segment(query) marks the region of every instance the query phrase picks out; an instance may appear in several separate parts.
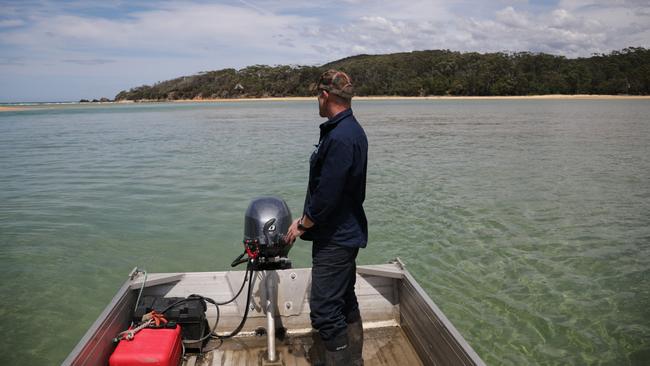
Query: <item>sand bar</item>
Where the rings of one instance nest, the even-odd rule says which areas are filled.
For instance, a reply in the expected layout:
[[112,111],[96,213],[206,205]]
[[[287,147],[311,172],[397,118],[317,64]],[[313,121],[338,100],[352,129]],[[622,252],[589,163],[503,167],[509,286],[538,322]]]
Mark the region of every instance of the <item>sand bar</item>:
[[[377,100],[381,101],[400,100],[463,100],[467,101],[476,100],[646,100],[650,101],[650,95],[597,95],[582,94],[578,95],[543,95],[521,96],[432,96],[414,97],[392,96],[362,96],[354,97],[354,101],[370,101]],[[254,98],[235,98],[197,99],[171,100],[167,101],[155,100],[140,100],[136,102],[129,100],[113,102],[91,103],[66,103],[65,106],[80,106],[111,105],[147,103],[212,103],[227,102],[284,101],[316,101],[316,96],[310,97],[276,97]],[[23,111],[33,109],[33,107],[24,106],[0,106],[0,112],[17,111]],[[61,103],[45,104],[38,105],[38,108],[58,106]]]
[[0,106],[0,112],[18,111],[22,111],[27,109],[26,108],[9,106]]
[[[393,96],[360,96],[354,97],[354,100],[450,100],[650,100],[650,95],[641,96],[635,95],[591,95],[587,94],[573,95],[561,95],[543,95],[521,96],[429,96],[415,97]],[[216,102],[237,102],[266,101],[312,101],[316,99],[315,95],[314,97],[277,97],[255,98],[238,98],[194,99],[174,100],[168,101],[175,103]],[[142,102],[161,102],[165,103],[167,101],[139,101]]]
[[410,99],[419,100],[620,100],[639,100],[650,100],[650,96],[622,95],[590,95],[586,94],[576,95],[542,95],[520,96],[436,96],[414,97],[401,97],[389,96],[385,97],[379,96],[357,97],[354,99],[363,100],[392,100]]

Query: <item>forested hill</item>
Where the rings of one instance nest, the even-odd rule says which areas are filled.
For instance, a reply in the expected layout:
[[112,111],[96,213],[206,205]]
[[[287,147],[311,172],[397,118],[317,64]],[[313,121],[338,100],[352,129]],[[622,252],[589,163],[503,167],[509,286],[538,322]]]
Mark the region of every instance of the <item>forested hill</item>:
[[381,55],[362,55],[346,58],[320,66],[277,66],[255,65],[238,70],[232,69],[204,72],[157,83],[151,86],[142,86],[118,93],[115,100],[161,100],[260,97],[311,96],[310,87],[324,70],[331,68],[341,69],[349,73],[354,81],[356,95],[409,96],[442,95],[467,96],[492,96],[558,94],[617,94],[650,95],[650,50],[643,48],[627,48],[620,51],[573,59],[541,53],[464,53],[445,50],[419,51]]

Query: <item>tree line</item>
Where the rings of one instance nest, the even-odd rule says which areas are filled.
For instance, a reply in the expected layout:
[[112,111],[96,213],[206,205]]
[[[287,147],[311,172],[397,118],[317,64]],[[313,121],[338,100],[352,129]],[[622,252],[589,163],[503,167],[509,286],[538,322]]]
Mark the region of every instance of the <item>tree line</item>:
[[355,86],[355,94],[359,96],[445,96],[516,96],[554,94],[609,94],[650,95],[650,50],[640,47],[631,47],[606,54],[595,54],[590,57],[569,59],[563,56],[529,52],[465,53],[447,50],[418,51],[380,55],[361,55],[349,57],[320,66],[256,65],[237,70],[232,68],[206,72],[133,88],[116,94],[115,100],[161,100],[306,96],[313,95],[313,86],[322,72],[333,67],[350,73]]

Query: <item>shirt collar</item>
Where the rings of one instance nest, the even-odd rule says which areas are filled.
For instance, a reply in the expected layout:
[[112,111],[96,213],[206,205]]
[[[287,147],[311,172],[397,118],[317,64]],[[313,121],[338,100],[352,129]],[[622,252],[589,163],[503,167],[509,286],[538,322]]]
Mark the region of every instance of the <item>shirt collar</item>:
[[334,116],[327,121],[323,123],[319,126],[321,130],[321,131],[326,130],[328,130],[334,128],[340,121],[349,116],[352,115],[352,108],[348,108]]

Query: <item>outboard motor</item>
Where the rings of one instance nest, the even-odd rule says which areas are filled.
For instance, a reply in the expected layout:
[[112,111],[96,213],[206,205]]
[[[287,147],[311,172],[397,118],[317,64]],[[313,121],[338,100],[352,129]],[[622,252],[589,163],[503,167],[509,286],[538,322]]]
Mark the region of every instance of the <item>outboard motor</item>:
[[[280,355],[276,352],[275,341],[275,318],[274,311],[278,304],[274,302],[277,297],[277,275],[274,271],[291,268],[291,263],[287,256],[293,243],[286,243],[284,239],[292,222],[291,213],[285,201],[279,198],[267,196],[268,197],[259,197],[251,201],[245,213],[244,234],[243,242],[245,251],[231,263],[233,267],[239,264],[248,262],[247,272],[250,271],[249,281],[253,281],[253,271],[262,271],[260,289],[264,288],[266,301],[264,305],[267,321],[267,354],[261,361],[261,365],[283,365]],[[248,298],[244,314],[248,314],[252,282],[249,282]]]
[[[285,201],[276,197],[267,196],[257,198],[251,201],[245,214],[244,237],[243,241],[245,252],[232,263],[232,267],[250,260],[253,270],[263,270],[286,269],[291,268],[291,263],[287,256],[293,244],[285,243],[284,238],[292,222],[291,213]],[[247,259],[242,259],[245,255],[249,255]]]

